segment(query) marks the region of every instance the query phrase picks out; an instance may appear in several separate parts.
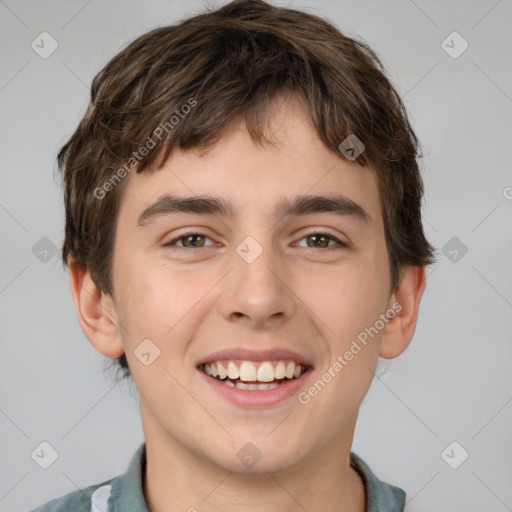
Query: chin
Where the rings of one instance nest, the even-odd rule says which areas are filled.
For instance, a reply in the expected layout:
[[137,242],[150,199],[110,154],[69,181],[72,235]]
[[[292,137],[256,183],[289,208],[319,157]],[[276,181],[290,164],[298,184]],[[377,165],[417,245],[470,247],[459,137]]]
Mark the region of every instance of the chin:
[[275,440],[279,442],[272,442],[269,438],[265,439],[266,434],[259,437],[247,435],[243,436],[243,440],[236,442],[236,446],[232,446],[224,450],[226,457],[230,451],[235,456],[223,458],[219,463],[227,470],[242,474],[264,474],[268,472],[275,472],[286,470],[295,465],[300,457],[299,450],[291,445],[280,440]]

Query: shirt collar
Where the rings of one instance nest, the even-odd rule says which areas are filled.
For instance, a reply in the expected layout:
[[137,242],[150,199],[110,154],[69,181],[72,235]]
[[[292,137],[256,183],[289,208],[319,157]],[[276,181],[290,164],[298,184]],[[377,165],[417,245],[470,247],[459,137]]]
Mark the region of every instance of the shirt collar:
[[[133,456],[126,473],[112,480],[112,487],[109,502],[109,512],[148,512],[143,491],[143,478],[146,468],[146,444],[142,443]],[[405,504],[405,492],[400,488],[384,483],[377,478],[366,463],[354,453],[350,452],[350,463],[360,476],[364,484],[366,496],[366,512],[402,512]]]
[[401,512],[404,510],[406,493],[402,489],[383,482],[378,479],[366,463],[354,453],[350,452],[350,464],[358,473],[362,479],[366,495],[366,512]]
[[146,468],[146,446],[144,441],[139,447],[133,456],[126,472],[112,481],[112,487],[110,497],[108,501],[108,508],[109,512],[149,512],[146,505],[143,490],[143,478]]

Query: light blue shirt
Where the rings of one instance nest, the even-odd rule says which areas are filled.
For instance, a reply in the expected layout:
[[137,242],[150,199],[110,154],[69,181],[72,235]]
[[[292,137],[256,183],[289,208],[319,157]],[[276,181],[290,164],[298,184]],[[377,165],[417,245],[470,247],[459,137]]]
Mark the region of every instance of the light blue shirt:
[[[55,499],[30,512],[148,512],[143,492],[143,481],[146,465],[146,446],[143,442],[133,456],[126,473],[107,481],[76,491]],[[367,508],[365,512],[403,512],[405,503],[405,492],[399,488],[380,481],[373,473],[363,460],[351,452],[350,457],[351,466],[356,470],[361,477],[365,487]]]

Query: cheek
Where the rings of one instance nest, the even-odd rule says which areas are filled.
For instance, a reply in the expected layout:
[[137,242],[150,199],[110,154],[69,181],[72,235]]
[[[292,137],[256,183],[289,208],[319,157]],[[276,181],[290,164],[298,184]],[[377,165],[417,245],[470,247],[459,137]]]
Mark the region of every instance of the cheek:
[[[121,333],[127,358],[140,394],[148,401],[153,394],[158,395],[156,391],[161,384],[167,387],[169,393],[179,393],[180,387],[169,373],[183,381],[183,367],[188,341],[193,335],[189,327],[194,311],[194,307],[205,293],[202,286],[193,285],[186,275],[153,265],[146,265],[144,272],[133,262],[118,287],[120,301],[119,308],[122,325]],[[138,358],[144,352],[149,352],[154,360],[146,367]]]
[[189,311],[198,298],[202,291],[197,282],[192,283],[185,273],[174,271],[162,265],[146,262],[137,263],[135,259],[123,266],[126,270],[118,283],[119,296],[122,314],[129,330],[140,334],[144,331],[151,332],[155,336],[161,338]]
[[[326,291],[322,293],[319,288],[308,299],[307,303],[315,313],[312,317],[320,334],[320,342],[324,344],[325,357],[314,383],[312,392],[322,396],[318,403],[326,410],[345,410],[347,418],[356,415],[358,408],[369,388],[378,358],[381,334],[370,330],[385,310],[386,303],[382,283],[366,278],[353,271],[350,276],[335,275],[324,281]],[[335,428],[342,428],[342,417],[335,425]],[[315,384],[319,380],[325,384]]]
[[120,321],[125,329],[120,329],[127,352],[131,352],[145,339],[151,339],[161,351],[159,362],[167,367],[181,372],[189,340],[193,338],[195,330],[201,321],[205,308],[210,307],[211,293],[209,293],[218,280],[218,276],[210,274],[199,275],[197,271],[189,272],[182,270],[178,271],[167,264],[158,264],[147,262],[139,264],[133,259],[125,268],[124,278],[119,281],[118,288]]
[[301,278],[301,291],[299,295],[313,313],[312,317],[326,339],[331,340],[330,345],[331,349],[342,350],[354,340],[362,330],[374,324],[386,307],[388,276],[381,274],[382,270],[373,265],[348,265],[337,269],[332,268],[322,274],[315,274],[314,279],[310,276]]

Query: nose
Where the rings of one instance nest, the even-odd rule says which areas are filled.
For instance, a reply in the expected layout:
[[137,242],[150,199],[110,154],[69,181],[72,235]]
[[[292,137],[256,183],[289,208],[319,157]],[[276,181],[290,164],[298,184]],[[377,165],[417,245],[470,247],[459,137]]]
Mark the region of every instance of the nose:
[[297,299],[293,292],[293,285],[290,281],[290,274],[283,259],[271,248],[267,245],[262,252],[254,261],[250,262],[235,252],[233,257],[234,267],[227,277],[227,281],[220,299],[222,315],[229,321],[260,328],[271,325],[284,323],[293,316],[297,306]]

